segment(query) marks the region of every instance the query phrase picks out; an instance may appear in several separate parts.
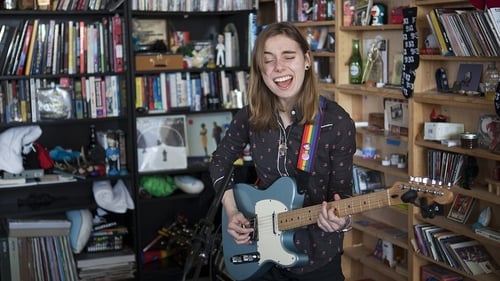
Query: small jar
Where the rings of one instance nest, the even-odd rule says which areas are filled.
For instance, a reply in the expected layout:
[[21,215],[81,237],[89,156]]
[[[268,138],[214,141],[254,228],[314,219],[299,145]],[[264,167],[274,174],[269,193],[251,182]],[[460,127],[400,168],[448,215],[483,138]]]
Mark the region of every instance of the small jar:
[[465,132],[465,133],[460,134],[461,143],[461,147],[466,149],[470,149],[477,148],[478,146],[478,138],[477,134]]

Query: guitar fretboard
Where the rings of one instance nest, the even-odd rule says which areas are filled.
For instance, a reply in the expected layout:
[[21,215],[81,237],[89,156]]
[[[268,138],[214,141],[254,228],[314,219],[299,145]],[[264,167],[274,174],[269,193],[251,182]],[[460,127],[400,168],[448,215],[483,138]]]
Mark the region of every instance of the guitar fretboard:
[[[355,197],[334,201],[328,203],[329,207],[333,207],[336,211],[336,215],[340,217],[354,214],[391,205],[391,200],[389,191],[385,190]],[[278,215],[278,230],[283,231],[294,229],[316,223],[318,218],[318,215],[321,209],[321,204],[280,213]]]

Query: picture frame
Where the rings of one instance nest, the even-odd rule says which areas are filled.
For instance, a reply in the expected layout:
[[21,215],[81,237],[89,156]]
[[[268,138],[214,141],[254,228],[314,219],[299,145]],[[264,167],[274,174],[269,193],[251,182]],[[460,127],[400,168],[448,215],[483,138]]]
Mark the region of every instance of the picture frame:
[[[132,37],[134,44],[134,52],[164,52],[168,51],[169,42],[168,38],[167,19],[142,19],[132,18]],[[164,43],[162,47],[160,43]]]
[[398,135],[408,136],[409,118],[409,112],[408,103],[406,100],[388,99],[384,99],[384,129],[392,134]]
[[367,0],[360,0],[356,1],[352,1],[354,2],[354,8],[353,17],[351,25],[354,26],[367,26],[371,25],[371,14],[372,2]]
[[365,194],[370,192],[375,191],[384,187],[383,177],[381,171],[372,170],[364,167],[358,166],[353,166],[353,176],[354,182],[353,189],[354,193],[359,194]]
[[138,171],[144,172],[183,169],[187,168],[187,156],[188,146],[186,140],[186,115],[170,115],[168,116],[156,116],[140,117],[136,119],[137,135],[137,149]]
[[456,80],[454,84],[454,89],[464,91],[474,91],[474,92],[478,91],[481,78],[482,74],[483,66],[482,64],[460,64],[458,71]]
[[186,121],[188,144],[189,149],[188,152],[188,159],[190,163],[200,162],[202,163],[206,163],[216,148],[219,142],[224,136],[226,131],[229,126],[232,119],[232,112],[218,112],[214,113],[187,114]]
[[397,52],[393,57],[393,66],[391,76],[391,84],[394,85],[400,86],[401,84],[402,77],[403,59],[403,55],[401,52]]
[[470,215],[475,204],[476,200],[475,198],[458,193],[455,197],[448,214],[447,218],[454,221],[465,224],[467,220]]

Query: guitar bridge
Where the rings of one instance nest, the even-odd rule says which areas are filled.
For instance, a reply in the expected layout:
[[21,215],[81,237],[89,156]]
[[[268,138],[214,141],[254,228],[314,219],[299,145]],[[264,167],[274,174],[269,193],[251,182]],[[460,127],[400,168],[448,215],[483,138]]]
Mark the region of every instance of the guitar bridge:
[[249,253],[237,255],[232,256],[230,260],[232,264],[241,264],[258,262],[260,259],[260,254],[257,252],[253,252],[255,253]]
[[251,219],[250,220],[250,227],[254,229],[254,231],[249,234],[251,241],[258,241],[258,231],[257,226],[258,228],[257,219],[258,218],[253,218]]

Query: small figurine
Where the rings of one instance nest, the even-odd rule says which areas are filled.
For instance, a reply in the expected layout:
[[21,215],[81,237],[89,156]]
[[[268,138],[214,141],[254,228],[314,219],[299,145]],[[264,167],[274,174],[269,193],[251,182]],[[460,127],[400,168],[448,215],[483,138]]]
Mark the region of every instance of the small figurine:
[[312,14],[314,9],[313,5],[311,5],[310,1],[304,1],[302,7],[302,13],[301,20],[302,22],[311,21],[312,19]]
[[223,67],[225,64],[225,53],[224,55],[225,50],[224,39],[224,35],[222,34],[218,34],[217,39],[218,42],[216,46],[217,54],[216,61],[216,65],[220,67]]
[[120,150],[118,146],[118,142],[115,133],[111,132],[107,132],[107,143],[108,147],[106,149],[106,161],[108,165],[108,175],[111,176],[115,176],[119,174],[118,163],[118,162],[120,155]]

